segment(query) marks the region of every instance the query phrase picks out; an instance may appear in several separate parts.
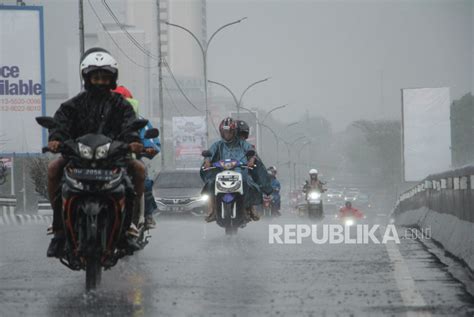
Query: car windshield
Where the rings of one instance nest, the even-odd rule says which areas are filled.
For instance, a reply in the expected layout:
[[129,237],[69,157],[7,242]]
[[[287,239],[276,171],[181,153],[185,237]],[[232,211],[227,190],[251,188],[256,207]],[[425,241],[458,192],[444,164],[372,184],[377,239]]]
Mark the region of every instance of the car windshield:
[[188,172],[168,172],[164,173],[159,174],[155,183],[157,188],[198,188],[203,186],[203,183],[200,177],[198,172],[194,173]]

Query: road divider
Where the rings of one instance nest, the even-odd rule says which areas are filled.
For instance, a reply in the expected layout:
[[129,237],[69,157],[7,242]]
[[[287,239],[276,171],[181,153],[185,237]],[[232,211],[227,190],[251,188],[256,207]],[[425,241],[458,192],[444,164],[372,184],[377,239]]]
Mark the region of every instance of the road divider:
[[395,224],[423,229],[429,229],[432,239],[440,243],[445,250],[465,263],[470,269],[474,271],[474,166],[465,166],[465,167],[448,171],[438,174],[431,175],[401,195],[396,204],[392,214]]

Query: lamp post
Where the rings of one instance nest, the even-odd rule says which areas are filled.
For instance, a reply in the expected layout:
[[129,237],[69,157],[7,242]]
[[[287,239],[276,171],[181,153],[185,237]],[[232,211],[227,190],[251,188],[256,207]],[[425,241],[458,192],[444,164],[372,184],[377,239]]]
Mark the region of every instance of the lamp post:
[[206,129],[206,140],[209,145],[209,120],[208,97],[208,87],[207,72],[208,74],[207,65],[207,61],[208,51],[210,44],[215,36],[222,30],[230,26],[241,22],[247,18],[245,16],[244,18],[228,23],[220,27],[212,34],[208,40],[204,43],[189,29],[180,25],[168,22],[165,22],[166,24],[180,29],[187,32],[194,39],[198,45],[201,51],[203,60],[203,75],[204,79],[205,101],[205,107]]
[[253,87],[261,83],[268,81],[270,77],[264,79],[256,81],[247,86],[247,87],[241,94],[238,100],[236,96],[236,95],[229,87],[222,83],[210,80],[208,80],[208,82],[222,87],[228,91],[231,95],[235,103],[237,110],[237,119],[241,118],[240,117],[240,108],[244,108],[241,106],[244,95]]

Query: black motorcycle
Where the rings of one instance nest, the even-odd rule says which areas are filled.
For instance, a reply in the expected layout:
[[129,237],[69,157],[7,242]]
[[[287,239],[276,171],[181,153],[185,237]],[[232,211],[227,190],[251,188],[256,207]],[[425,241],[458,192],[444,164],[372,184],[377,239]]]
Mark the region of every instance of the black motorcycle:
[[[131,225],[135,196],[134,190],[130,179],[126,172],[127,161],[131,158],[128,144],[120,141],[114,140],[102,134],[87,134],[74,140],[70,139],[61,144],[59,151],[68,162],[64,170],[61,188],[62,217],[66,238],[64,247],[61,251],[59,258],[61,263],[73,270],[86,270],[86,290],[94,289],[100,284],[102,268],[106,270],[114,266],[120,258],[134,253],[128,248],[126,232]],[[52,117],[37,117],[37,122],[44,128],[59,128],[59,124]],[[146,126],[148,120],[136,120],[121,133],[136,131]],[[155,138],[158,133],[157,129],[150,129],[145,134],[145,138]],[[43,153],[48,152],[49,148],[43,148]]]

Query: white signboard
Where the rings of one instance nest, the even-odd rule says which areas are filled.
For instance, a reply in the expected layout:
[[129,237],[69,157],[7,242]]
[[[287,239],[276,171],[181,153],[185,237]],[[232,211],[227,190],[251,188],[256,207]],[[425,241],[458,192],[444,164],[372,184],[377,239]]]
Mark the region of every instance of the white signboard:
[[403,127],[403,149],[404,175],[405,181],[419,181],[431,174],[442,172],[451,168],[451,148],[450,107],[450,89],[445,87],[443,88],[430,88],[402,89]]
[[45,113],[44,68],[43,16],[41,7],[0,6],[0,147],[0,154],[4,155],[34,153],[40,153],[45,140],[45,133],[35,121],[35,117],[40,116]]
[[205,117],[197,116],[192,117],[173,117],[173,133],[175,156],[176,168],[185,169],[189,169],[199,168],[203,159],[201,155],[203,150],[207,149],[206,140],[206,132]]

